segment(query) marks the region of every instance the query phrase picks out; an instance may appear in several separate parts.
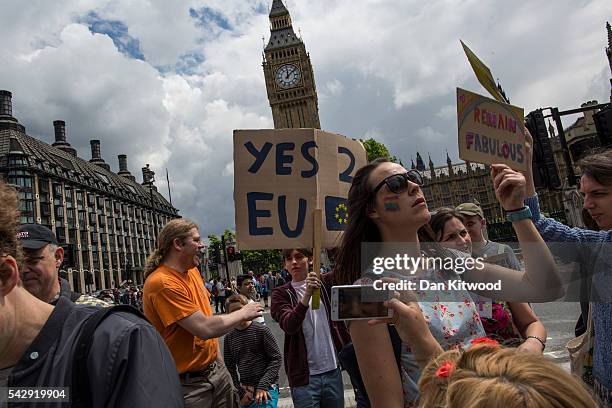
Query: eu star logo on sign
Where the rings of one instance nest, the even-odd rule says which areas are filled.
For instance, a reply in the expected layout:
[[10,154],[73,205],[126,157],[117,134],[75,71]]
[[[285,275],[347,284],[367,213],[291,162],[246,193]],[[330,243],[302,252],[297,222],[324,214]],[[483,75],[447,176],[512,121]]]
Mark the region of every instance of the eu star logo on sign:
[[340,231],[345,230],[348,220],[348,201],[346,198],[330,196],[325,196],[325,213],[326,227],[328,231]]

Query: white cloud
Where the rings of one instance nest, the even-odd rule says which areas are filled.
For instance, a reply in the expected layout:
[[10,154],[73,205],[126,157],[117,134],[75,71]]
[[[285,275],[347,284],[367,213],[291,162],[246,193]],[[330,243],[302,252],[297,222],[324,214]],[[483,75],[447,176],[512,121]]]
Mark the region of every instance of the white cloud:
[[342,95],[344,88],[344,84],[337,79],[335,78],[332,80],[327,82],[326,87],[327,93],[332,96],[334,97],[338,97]]
[[448,120],[456,119],[457,115],[457,107],[454,105],[444,105],[436,114],[436,116],[443,119]]
[[416,136],[425,142],[425,141],[434,143],[437,142],[444,141],[448,139],[447,135],[442,134],[442,133],[435,130],[432,127],[428,126],[427,127],[421,128],[416,131]]

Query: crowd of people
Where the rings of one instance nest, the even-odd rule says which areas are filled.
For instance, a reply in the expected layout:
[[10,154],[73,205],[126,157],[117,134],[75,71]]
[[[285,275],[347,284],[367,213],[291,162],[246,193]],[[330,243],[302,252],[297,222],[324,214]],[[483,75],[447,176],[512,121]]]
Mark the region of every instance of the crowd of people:
[[[73,292],[57,272],[64,254],[52,232],[37,225],[18,225],[17,193],[0,181],[0,387],[69,387],[73,406],[277,407],[280,366],[287,375],[294,407],[344,407],[342,369],[349,373],[358,407],[580,407],[611,406],[612,397],[612,305],[608,302],[588,302],[584,318],[594,326],[590,384],[562,369],[543,355],[547,338],[546,329],[533,311],[529,302],[548,302],[562,297],[565,291],[554,256],[580,261],[602,300],[612,291],[612,276],[605,244],[612,240],[612,150],[589,156],[579,162],[584,205],[599,231],[571,228],[540,214],[531,170],[523,174],[503,165],[492,165],[492,177],[497,197],[517,236],[525,264],[519,263],[510,247],[486,239],[486,218],[477,203],[457,203],[456,207],[429,211],[421,187],[421,174],[384,159],[377,159],[356,171],[348,197],[348,224],[335,255],[335,268],[327,274],[312,271],[312,250],[302,248],[283,249],[283,273],[244,274],[231,281],[203,281],[198,269],[203,241],[197,224],[185,219],[173,219],[160,231],[154,252],[148,257],[141,296],[144,317],[138,310],[108,303],[138,303],[138,287],[123,301],[120,291],[111,291],[105,301]],[[364,252],[362,243],[400,244],[406,254],[416,259],[483,257],[484,268],[469,268],[462,273],[447,267],[420,268],[413,275],[437,284],[456,279],[466,282],[501,282],[501,290],[456,290],[431,293],[400,291],[384,304],[395,312],[387,319],[336,321],[331,318],[333,285],[366,285],[381,277],[371,272],[372,253]],[[262,314],[270,299],[270,316],[284,332],[282,352]],[[574,242],[573,251],[551,252],[548,241]],[[381,276],[391,284],[407,277],[390,269]],[[531,169],[530,138],[527,134],[527,168]],[[320,297],[320,308],[311,307],[316,290]]]
[[256,273],[250,271],[241,278],[236,278],[232,277],[230,281],[226,279],[219,279],[213,278],[203,284],[210,294],[211,301],[211,305],[214,301],[215,313],[226,313],[225,300],[235,294],[244,292],[240,288],[244,281],[244,277],[248,276],[249,283],[253,286],[249,290],[249,298],[258,301],[263,301],[265,309],[269,306],[268,301],[270,295],[275,287],[280,286],[292,279],[285,268],[279,271],[270,271],[266,273]]
[[143,297],[142,286],[134,285],[128,282],[120,288],[104,289],[94,293],[91,295],[107,303],[115,305],[129,305],[137,309],[142,312],[143,310]]

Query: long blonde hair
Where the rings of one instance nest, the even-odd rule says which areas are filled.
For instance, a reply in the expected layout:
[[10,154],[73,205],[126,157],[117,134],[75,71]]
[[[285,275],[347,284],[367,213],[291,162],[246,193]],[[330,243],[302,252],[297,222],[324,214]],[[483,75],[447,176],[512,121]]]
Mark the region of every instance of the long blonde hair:
[[193,228],[198,228],[197,224],[187,219],[175,219],[168,222],[159,233],[155,250],[151,253],[147,259],[144,274],[145,280],[162,262],[173,246],[175,238],[182,242],[189,237]]
[[[519,351],[513,348],[482,346],[477,345],[464,352],[452,350],[443,353],[432,361],[422,372],[419,385],[421,395],[419,406],[424,407],[458,408],[463,407],[483,408],[488,407],[521,408],[546,408],[551,407],[592,408],[596,407],[594,400],[579,380],[569,374],[547,357]],[[448,377],[436,374],[439,368],[448,362],[454,367]]]

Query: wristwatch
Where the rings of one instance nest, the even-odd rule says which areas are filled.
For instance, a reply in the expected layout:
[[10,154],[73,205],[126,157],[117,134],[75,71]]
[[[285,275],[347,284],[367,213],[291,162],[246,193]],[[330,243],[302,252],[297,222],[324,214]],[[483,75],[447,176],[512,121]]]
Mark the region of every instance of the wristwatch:
[[531,211],[529,207],[526,206],[522,208],[517,210],[509,211],[506,212],[506,219],[510,222],[512,222],[524,219],[528,219],[532,217],[532,215]]

